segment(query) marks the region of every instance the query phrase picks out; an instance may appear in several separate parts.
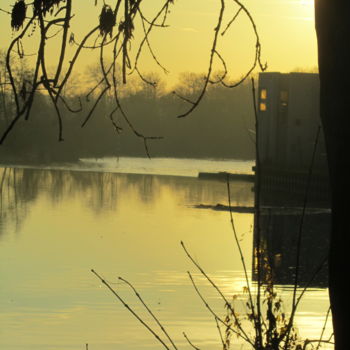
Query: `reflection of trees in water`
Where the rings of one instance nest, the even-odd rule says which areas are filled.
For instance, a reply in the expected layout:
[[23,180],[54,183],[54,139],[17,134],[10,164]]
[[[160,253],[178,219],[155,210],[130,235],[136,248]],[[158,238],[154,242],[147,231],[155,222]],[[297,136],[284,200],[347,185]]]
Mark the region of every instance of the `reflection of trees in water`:
[[117,175],[112,173],[111,175],[120,177],[121,184],[120,182],[121,191],[132,192],[136,194],[138,200],[146,204],[148,203],[154,202],[154,200],[160,196],[160,189],[159,182],[156,181],[157,176],[148,175],[128,174],[121,174]]
[[[179,195],[183,204],[188,205],[206,204],[215,205],[219,203],[224,204],[228,204],[227,191],[227,185],[225,181],[220,181],[206,180],[189,177],[177,178],[179,177],[164,177],[162,180],[162,184],[167,186],[181,195]],[[238,181],[231,181],[231,202],[233,206],[253,206],[254,200],[254,196],[252,190],[252,184],[248,182]]]
[[20,195],[18,192],[18,188],[17,184],[18,180],[18,170],[9,168],[0,168],[0,236],[5,233],[10,226],[14,227],[15,232],[19,230],[22,222],[22,218],[26,216],[26,207],[20,199]]
[[[263,280],[268,278],[271,271],[273,282],[276,284],[293,285],[295,277],[297,253],[297,244],[301,219],[301,208],[298,213],[275,213],[271,212],[260,217],[262,255],[265,262],[261,264],[265,269],[262,276]],[[329,245],[329,237],[331,221],[331,214],[324,211],[315,211],[305,214],[302,230],[300,254],[299,276],[298,280],[300,285],[305,285],[309,283],[316,270],[318,270],[328,253]],[[328,283],[328,273],[326,264],[315,276],[310,285],[314,287],[325,287]]]
[[[169,195],[180,205],[193,205],[201,203],[213,204],[227,202],[227,191],[225,182],[198,180],[197,178],[185,177],[129,174],[124,174],[59,170],[17,169],[5,168],[0,170],[0,199],[1,209],[0,216],[1,220],[0,233],[7,229],[9,225],[15,223],[18,227],[28,214],[30,206],[41,196],[45,196],[53,206],[59,205],[64,200],[78,200],[81,205],[91,209],[97,215],[106,211],[116,210],[119,200],[133,198],[137,201],[149,205],[153,203],[161,196],[164,190]],[[231,194],[233,205],[252,205],[253,199],[250,183],[233,182]]]

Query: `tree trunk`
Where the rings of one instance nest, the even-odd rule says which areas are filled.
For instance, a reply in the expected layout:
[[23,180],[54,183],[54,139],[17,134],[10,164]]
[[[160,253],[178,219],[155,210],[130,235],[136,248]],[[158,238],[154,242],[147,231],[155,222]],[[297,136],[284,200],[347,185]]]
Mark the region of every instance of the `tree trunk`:
[[333,318],[333,323],[336,346],[336,350],[350,350],[349,305],[349,289],[347,285],[347,278],[349,262],[347,255],[350,254],[349,247],[349,236],[350,232],[349,225],[350,214],[348,202],[350,198],[350,194],[348,169],[350,165],[349,159],[350,143],[350,113],[348,108],[350,99],[349,87],[350,81],[350,8],[349,0],[315,0],[315,8],[316,28],[318,43],[319,73],[320,79],[320,104],[321,116],[326,142],[332,199],[332,226],[329,261],[329,284],[330,300]]

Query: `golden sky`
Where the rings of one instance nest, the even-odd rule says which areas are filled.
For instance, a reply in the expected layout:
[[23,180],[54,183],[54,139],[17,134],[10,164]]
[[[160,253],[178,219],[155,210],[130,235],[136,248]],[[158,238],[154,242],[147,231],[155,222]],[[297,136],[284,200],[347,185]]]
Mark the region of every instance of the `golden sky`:
[[[311,69],[317,66],[317,50],[314,26],[314,19],[313,0],[242,0],[243,4],[249,9],[256,23],[260,36],[262,47],[262,61],[268,63],[268,71],[279,71],[286,72],[298,69]],[[167,79],[174,80],[178,73],[187,71],[202,72],[207,70],[211,44],[218,15],[220,0],[175,0],[175,4],[172,8],[169,18],[170,28],[155,30],[151,36],[150,40],[159,60],[170,72]],[[244,74],[249,67],[254,58],[254,49],[255,43],[254,34],[245,15],[241,13],[236,22],[222,39],[221,37],[218,45],[220,52],[226,60],[231,77],[238,77]],[[95,0],[75,0],[75,15],[72,29],[77,40],[81,39],[84,32],[98,23],[98,17],[103,1],[99,0],[97,8],[94,6]],[[1,30],[0,47],[5,48],[13,36],[10,29],[10,16],[0,12],[0,24]],[[146,51],[142,57],[141,69],[145,72],[161,72]],[[145,0],[144,13],[151,17],[163,2],[162,0]],[[80,69],[92,64],[96,59],[95,54],[88,50],[78,64]],[[237,8],[232,1],[226,0],[226,14],[224,18],[224,26],[230,20]],[[30,54],[34,49],[35,42],[31,39],[26,38],[25,49]],[[9,11],[14,1],[2,0],[0,7]],[[49,60],[54,65],[55,54],[53,45],[48,54]],[[139,36],[135,32],[135,48]],[[105,3],[114,4],[115,0],[110,0]],[[220,63],[215,69],[221,69]],[[83,4],[79,9],[79,4]]]

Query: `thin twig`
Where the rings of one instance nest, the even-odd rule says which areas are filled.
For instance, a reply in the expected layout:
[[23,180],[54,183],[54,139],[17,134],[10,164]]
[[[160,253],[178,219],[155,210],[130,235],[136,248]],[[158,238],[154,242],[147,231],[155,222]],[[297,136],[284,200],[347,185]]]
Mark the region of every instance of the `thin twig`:
[[91,271],[112,293],[123,305],[146,329],[156,338],[158,342],[160,342],[167,350],[171,350],[170,349],[167,345],[151,327],[143,321],[143,319],[130,307],[110,285],[110,284],[103,279],[96,271],[92,269]]
[[227,25],[226,27],[221,34],[222,36],[226,34],[227,31],[235,20],[236,20],[238,16],[242,10],[244,8],[240,7],[233,17]]
[[[235,334],[243,339],[250,344],[253,345],[253,343],[246,334],[243,329],[239,329],[242,331],[240,332],[239,332],[233,328],[226,322],[214,312],[214,311],[205,299],[199,290],[190,272],[187,272],[191,282],[196,292],[210,313],[221,323],[226,327],[230,329]],[[234,316],[235,316],[235,312],[230,310]],[[239,327],[239,323],[238,322],[238,325]]]
[[200,348],[196,347],[189,339],[185,332],[183,332],[183,335],[186,340],[191,347],[196,350],[200,350]]
[[222,25],[223,17],[225,9],[225,1],[221,0],[221,5],[219,14],[216,27],[214,29],[214,37],[211,50],[209,61],[209,65],[208,69],[201,92],[190,108],[184,113],[178,116],[178,118],[182,118],[187,116],[193,112],[197,107],[203,98],[206,92],[210,79],[211,73],[212,73],[214,57],[217,50],[217,46],[219,33]]
[[220,340],[222,344],[223,348],[223,350],[226,350],[227,347],[222,334],[218,319],[215,317],[214,317],[217,329],[219,334]]
[[248,273],[243,253],[238,237],[234,222],[231,201],[231,194],[229,176],[227,173],[227,191],[229,208],[230,218],[231,225],[235,240],[237,248],[238,248],[239,252],[240,259],[242,264],[245,277],[245,280],[247,284],[248,295],[250,304],[252,309],[252,313],[254,318],[255,327],[255,331],[258,335],[259,330],[258,326],[258,322],[257,320],[259,316],[260,318],[260,313],[256,314],[250,285],[248,275]]
[[316,350],[320,350],[319,349],[321,345],[321,342],[323,342],[323,337],[327,324],[329,316],[331,311],[331,307],[329,307],[326,315],[324,323],[320,337],[319,342],[317,345]]
[[[247,341],[252,344],[252,343],[246,333],[242,327],[238,318],[235,311],[234,310],[231,305],[222,292],[209,276],[207,274],[203,269],[194,259],[190,254],[185,246],[184,242],[181,241],[181,245],[190,261],[194,264],[201,273],[208,281],[211,284],[221,297],[231,312],[235,320],[235,321],[243,335],[244,336],[240,335]],[[192,278],[190,272],[189,275],[193,284],[194,284],[194,282]]]
[[163,333],[171,343],[175,350],[177,350],[177,348],[175,344],[170,336],[164,327],[158,319],[150,309],[144,301],[138,292],[135,288],[130,282],[126,280],[121,277],[118,277],[118,279],[126,284],[132,289],[136,296],[140,301],[147,311],[159,326]]
[[254,110],[256,138],[255,143],[256,158],[255,179],[255,220],[256,238],[257,270],[257,281],[258,285],[257,296],[257,324],[258,330],[259,344],[262,345],[261,320],[261,268],[262,270],[261,261],[261,238],[260,215],[260,205],[261,183],[261,175],[262,177],[261,168],[260,154],[259,135],[259,122],[257,110],[256,99],[256,94],[255,83],[254,78],[251,79],[252,85],[252,97]]
[[307,182],[305,191],[304,195],[302,212],[299,227],[297,239],[297,246],[296,267],[294,283],[292,305],[292,310],[290,318],[290,323],[289,323],[286,337],[286,341],[285,350],[287,350],[287,345],[289,338],[291,329],[291,325],[293,322],[297,307],[296,308],[297,296],[297,291],[299,280],[300,263],[301,247],[301,242],[306,211],[309,194],[314,165],[318,143],[321,129],[321,127],[318,127],[314,143],[313,148],[310,165],[307,177]]

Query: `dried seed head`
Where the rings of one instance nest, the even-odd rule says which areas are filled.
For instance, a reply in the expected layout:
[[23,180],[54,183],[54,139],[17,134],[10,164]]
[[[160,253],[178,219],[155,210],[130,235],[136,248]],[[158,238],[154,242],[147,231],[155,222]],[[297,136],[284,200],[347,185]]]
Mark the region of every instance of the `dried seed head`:
[[24,1],[25,0],[17,0],[12,10],[11,19],[11,25],[12,29],[18,31],[23,25],[26,15],[26,5]]
[[126,41],[130,40],[133,36],[134,25],[129,16],[126,20],[121,22],[118,29],[119,31],[124,33],[124,38],[125,36]]
[[75,43],[75,38],[74,33],[71,33],[69,40],[69,44],[72,45]]
[[113,27],[114,27],[116,23],[116,19],[114,14],[112,10],[109,5],[104,5],[101,12],[99,19],[100,19],[99,27],[101,35],[104,35],[109,34],[111,37],[113,32]]
[[34,0],[34,12],[37,13],[40,11],[42,12],[43,16],[44,16],[49,12],[51,15],[53,12],[54,6],[56,5],[58,6],[60,2],[64,2],[66,0]]

